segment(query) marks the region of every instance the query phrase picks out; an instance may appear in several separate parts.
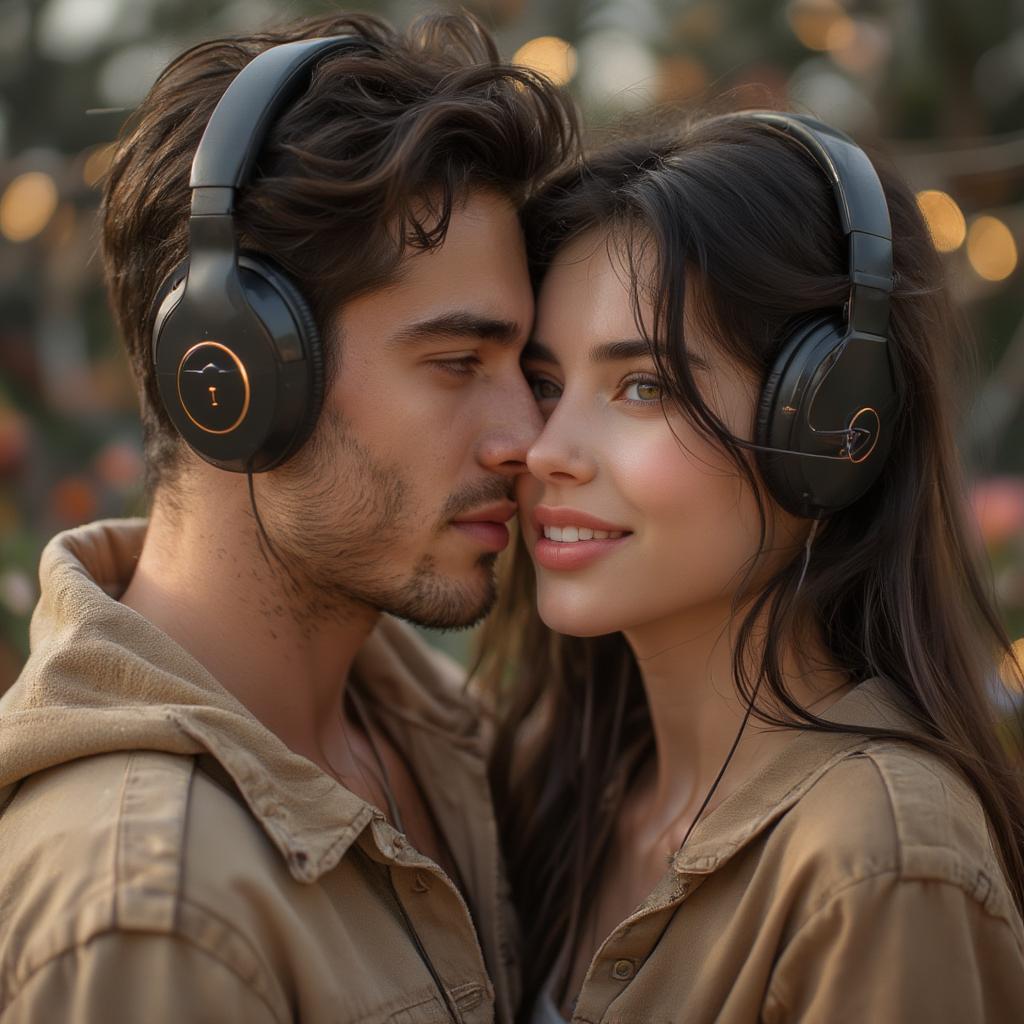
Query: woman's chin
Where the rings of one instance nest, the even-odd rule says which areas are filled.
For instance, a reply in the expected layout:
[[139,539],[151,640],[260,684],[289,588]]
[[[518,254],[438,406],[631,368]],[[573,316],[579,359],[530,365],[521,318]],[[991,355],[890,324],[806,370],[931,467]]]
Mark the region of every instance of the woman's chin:
[[599,610],[570,602],[547,600],[539,593],[538,598],[538,611],[541,619],[551,630],[564,635],[578,637],[596,637],[620,631],[624,625],[618,616],[609,615],[607,609]]

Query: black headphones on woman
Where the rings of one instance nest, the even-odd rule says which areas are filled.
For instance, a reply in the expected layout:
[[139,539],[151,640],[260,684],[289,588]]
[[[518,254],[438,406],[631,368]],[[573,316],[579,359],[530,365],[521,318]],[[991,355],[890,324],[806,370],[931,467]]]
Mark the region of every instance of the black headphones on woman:
[[889,297],[893,287],[891,224],[885,194],[871,160],[848,136],[804,115],[751,110],[724,116],[729,119],[749,119],[778,129],[794,140],[820,167],[832,185],[844,233],[848,239],[850,293],[841,313],[803,318],[786,339],[763,384],[755,422],[754,445],[761,474],[775,500],[793,515],[818,519],[843,509],[861,497],[879,477],[892,441],[891,425],[899,401],[888,346]]
[[233,212],[236,191],[248,182],[262,143],[277,114],[308,85],[315,65],[322,58],[345,48],[367,48],[367,41],[345,36],[296,41],[275,46],[259,54],[236,75],[218,102],[202,136],[192,164],[188,258],[169,275],[158,292],[151,348],[161,400],[180,435],[199,456],[222,469],[239,472],[262,472],[281,464],[300,448],[314,428],[323,401],[323,355],[316,323],[308,302],[283,271],[261,256],[239,253]]

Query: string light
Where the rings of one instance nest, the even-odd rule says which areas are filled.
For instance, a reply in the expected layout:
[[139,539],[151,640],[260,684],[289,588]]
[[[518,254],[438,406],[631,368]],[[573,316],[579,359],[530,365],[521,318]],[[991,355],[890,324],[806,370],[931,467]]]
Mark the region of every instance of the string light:
[[916,197],[919,209],[926,222],[935,248],[940,252],[947,253],[955,251],[963,244],[967,231],[965,218],[959,206],[953,198],[945,192],[937,190],[925,190],[917,193]]
[[972,269],[985,280],[995,282],[1002,281],[1011,275],[1017,267],[1018,259],[1018,250],[1012,234],[1007,226],[999,219],[990,215],[983,215],[975,219],[970,226],[967,237],[967,255]]
[[518,49],[513,56],[513,63],[527,66],[549,78],[555,84],[561,86],[566,84],[575,76],[577,65],[577,55],[574,47],[564,40],[553,36],[544,36],[530,40]]

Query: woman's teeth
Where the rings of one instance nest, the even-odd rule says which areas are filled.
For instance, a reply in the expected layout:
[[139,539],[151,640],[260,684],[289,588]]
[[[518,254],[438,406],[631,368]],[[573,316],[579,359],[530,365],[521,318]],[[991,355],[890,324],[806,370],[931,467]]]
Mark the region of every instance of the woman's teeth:
[[543,534],[546,539],[564,543],[571,543],[581,541],[608,539],[617,539],[623,536],[623,531],[614,531],[594,530],[586,527],[568,526],[563,527],[551,526],[543,526]]

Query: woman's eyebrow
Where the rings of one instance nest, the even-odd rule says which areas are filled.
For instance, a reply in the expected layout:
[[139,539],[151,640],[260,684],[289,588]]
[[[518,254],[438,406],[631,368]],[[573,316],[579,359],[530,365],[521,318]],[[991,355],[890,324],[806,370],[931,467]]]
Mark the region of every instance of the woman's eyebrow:
[[[660,347],[654,348],[651,343],[640,338],[606,343],[592,348],[589,357],[590,363],[599,363],[628,360],[647,357],[653,359],[658,355],[665,359],[664,350]],[[709,370],[708,361],[690,349],[686,349],[686,360],[694,369]]]
[[651,346],[646,340],[634,339],[615,341],[596,346],[590,350],[589,361],[593,363],[613,362],[652,356]]
[[[650,345],[641,339],[608,342],[590,349],[589,358],[590,363],[599,363],[631,359],[650,355]],[[523,351],[523,358],[557,364],[559,360],[549,346],[535,336],[529,340]]]
[[[628,360],[645,357],[653,358],[652,348],[649,342],[640,338],[609,342],[596,346],[590,350],[589,361],[595,364]],[[532,337],[524,348],[522,356],[523,360],[529,360],[559,364],[559,360],[549,346],[538,338]],[[696,369],[708,369],[708,362],[696,353],[687,350],[687,361]]]

